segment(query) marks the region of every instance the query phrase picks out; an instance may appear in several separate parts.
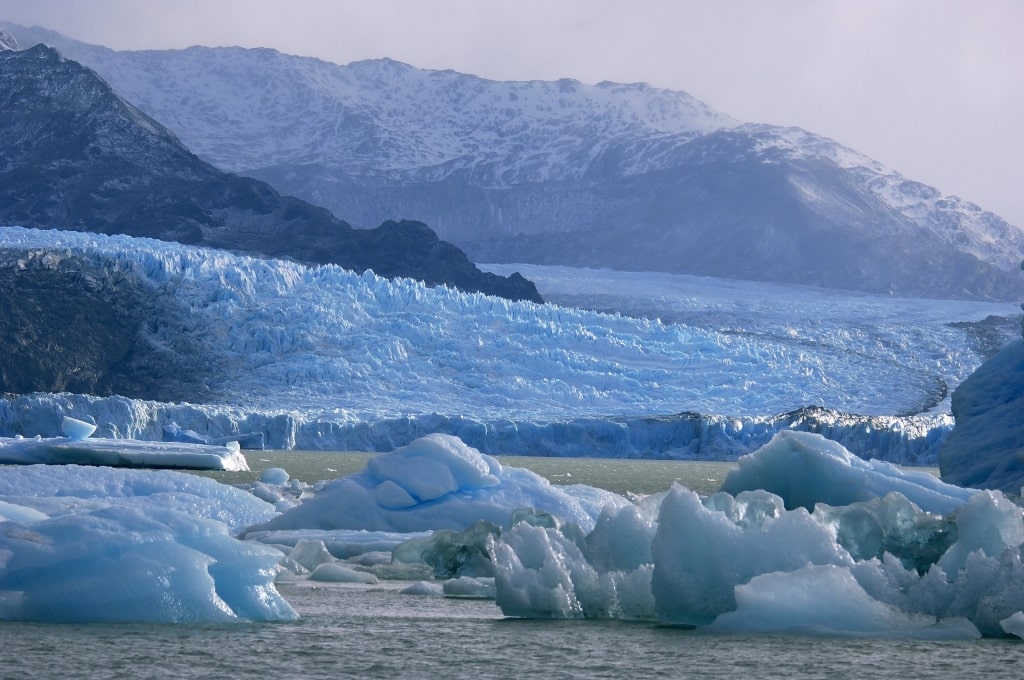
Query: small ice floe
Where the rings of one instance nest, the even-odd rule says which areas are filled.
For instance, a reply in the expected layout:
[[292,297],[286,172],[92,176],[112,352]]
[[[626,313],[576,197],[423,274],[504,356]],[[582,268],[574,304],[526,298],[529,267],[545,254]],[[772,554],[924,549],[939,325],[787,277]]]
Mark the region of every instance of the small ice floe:
[[0,438],[0,464],[71,464],[118,467],[190,469],[237,471],[250,470],[238,442],[228,442],[222,445],[199,444],[184,442],[159,442],[125,439],[95,438],[91,436],[97,428],[94,424],[65,416],[62,421],[62,437]]

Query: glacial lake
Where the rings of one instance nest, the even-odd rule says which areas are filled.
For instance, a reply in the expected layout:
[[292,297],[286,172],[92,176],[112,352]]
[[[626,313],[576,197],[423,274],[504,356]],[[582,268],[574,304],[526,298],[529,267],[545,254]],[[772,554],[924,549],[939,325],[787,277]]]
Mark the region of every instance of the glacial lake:
[[[583,484],[605,489],[621,494],[649,494],[668,490],[674,482],[679,482],[703,495],[716,493],[727,473],[737,465],[731,462],[516,456],[494,456],[502,465],[526,468],[544,477],[554,484]],[[264,470],[274,467],[285,469],[291,477],[308,483],[335,478],[362,471],[373,453],[324,451],[246,450],[244,454],[250,467],[250,472],[199,471],[195,473],[229,484],[238,484],[258,480]]]

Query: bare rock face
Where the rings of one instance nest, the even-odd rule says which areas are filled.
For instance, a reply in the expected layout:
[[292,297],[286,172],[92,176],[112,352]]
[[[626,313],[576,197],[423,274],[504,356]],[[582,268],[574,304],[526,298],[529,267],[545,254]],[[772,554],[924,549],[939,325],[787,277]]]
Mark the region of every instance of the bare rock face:
[[176,317],[184,312],[177,309],[173,300],[155,295],[144,282],[129,273],[82,259],[68,250],[0,250],[0,288],[6,293],[0,297],[0,343],[4,349],[0,369],[0,393],[69,392],[107,396],[113,394],[166,401],[201,399],[209,390],[195,357],[202,355],[201,339],[179,334],[163,335],[159,342],[154,341],[158,325],[175,324]]

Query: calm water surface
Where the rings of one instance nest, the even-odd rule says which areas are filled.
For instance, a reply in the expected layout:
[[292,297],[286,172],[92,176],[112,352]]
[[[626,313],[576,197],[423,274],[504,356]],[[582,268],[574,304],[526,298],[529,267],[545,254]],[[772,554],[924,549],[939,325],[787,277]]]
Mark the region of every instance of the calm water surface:
[[[206,626],[121,624],[63,625],[0,623],[0,680],[34,678],[619,678],[785,678],[793,680],[820,678],[1024,678],[1024,643],[1018,640],[936,642],[765,635],[716,635],[644,623],[592,621],[538,621],[506,619],[492,601],[401,595],[405,582],[385,582],[371,586],[301,583],[280,585],[280,590],[303,617],[297,622]],[[706,494],[715,491],[732,464],[646,461],[516,458],[502,457],[503,464],[528,467],[558,483],[584,483],[624,492],[649,493],[664,490],[677,480]],[[362,469],[368,454],[247,452],[253,473],[212,474],[238,483],[255,479],[266,467],[282,467],[304,482],[339,476]]]
[[[614,459],[597,459],[517,456],[496,456],[503,465],[527,468],[543,476],[555,484],[584,484],[610,490],[622,494],[632,493],[647,494],[668,490],[676,480],[703,495],[717,491],[728,472],[735,467],[735,463]],[[376,454],[353,452],[295,451],[244,451],[251,470],[247,472],[198,472],[228,484],[248,482],[258,479],[263,471],[271,467],[279,467],[288,471],[291,477],[307,482],[336,478],[364,470],[368,457]]]
[[306,585],[282,586],[282,592],[303,616],[298,622],[209,626],[147,625],[52,625],[0,623],[0,678],[254,678],[783,678],[798,680],[818,678],[1020,678],[1024,663],[1024,645],[1019,641],[928,642],[785,636],[714,635],[648,624],[588,621],[537,621],[504,619],[493,602],[399,595],[400,583],[376,586]]

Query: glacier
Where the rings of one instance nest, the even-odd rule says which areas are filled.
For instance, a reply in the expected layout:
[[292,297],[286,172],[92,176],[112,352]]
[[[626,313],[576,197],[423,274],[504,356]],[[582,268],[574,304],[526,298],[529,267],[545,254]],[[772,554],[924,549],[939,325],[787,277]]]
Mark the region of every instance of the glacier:
[[[980,364],[986,350],[968,326],[992,316],[1013,316],[1019,310],[1008,304],[899,299],[786,286],[769,287],[694,277],[649,278],[605,273],[626,313],[637,285],[663,285],[663,320],[646,308],[635,316],[586,310],[578,306],[534,305],[350,272],[334,266],[311,267],[129,237],[2,227],[0,247],[26,261],[44,252],[47,262],[85,261],[114,280],[133,280],[164,314],[138,330],[144,341],[160,348],[188,347],[201,354],[198,366],[208,388],[201,401],[159,402],[121,397],[60,393],[6,395],[0,399],[0,436],[57,436],[65,415],[97,425],[97,436],[157,441],[173,426],[213,440],[252,435],[270,448],[389,451],[435,431],[454,435],[489,454],[731,459],[757,449],[783,428],[824,433],[863,457],[930,465],[950,428],[949,392]],[[564,274],[562,286],[576,285]]]

